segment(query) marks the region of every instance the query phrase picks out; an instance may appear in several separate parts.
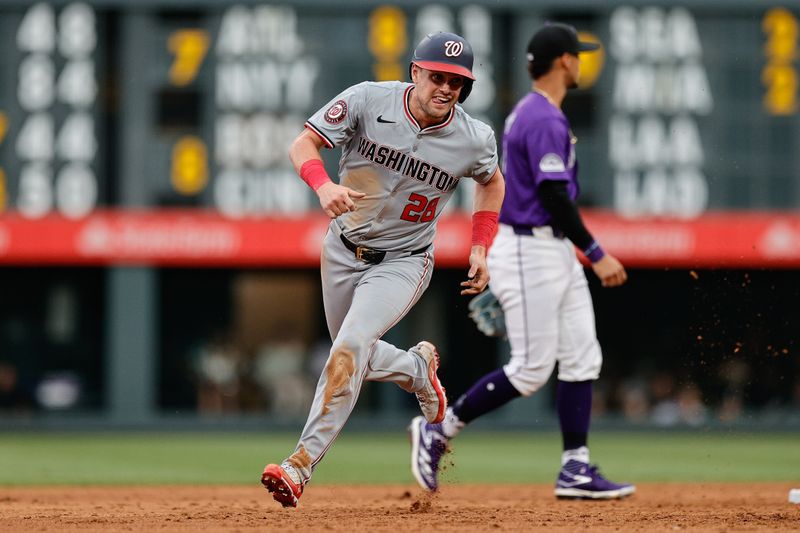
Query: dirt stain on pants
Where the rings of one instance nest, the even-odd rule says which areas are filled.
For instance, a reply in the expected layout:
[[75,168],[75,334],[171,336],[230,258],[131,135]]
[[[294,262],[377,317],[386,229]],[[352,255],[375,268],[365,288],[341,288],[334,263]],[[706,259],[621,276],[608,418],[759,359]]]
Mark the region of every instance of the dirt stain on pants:
[[331,356],[326,367],[327,382],[324,393],[322,415],[326,415],[329,411],[329,405],[332,399],[346,390],[354,373],[355,369],[354,355],[352,351],[344,348],[338,348]]
[[301,445],[296,452],[287,459],[288,463],[298,470],[307,470],[311,463],[311,458],[304,447]]

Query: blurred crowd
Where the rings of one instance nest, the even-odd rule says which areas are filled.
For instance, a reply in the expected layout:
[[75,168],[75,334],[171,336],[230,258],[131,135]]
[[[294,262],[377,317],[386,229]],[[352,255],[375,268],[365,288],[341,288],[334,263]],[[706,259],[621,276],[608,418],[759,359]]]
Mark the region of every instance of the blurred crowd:
[[700,377],[690,375],[677,369],[664,369],[652,372],[635,373],[627,377],[602,376],[595,389],[594,406],[594,416],[617,415],[632,423],[641,424],[650,424],[663,427],[678,426],[700,427],[713,422],[730,423],[767,414],[800,413],[800,375],[792,371],[782,373],[773,366],[757,366],[744,357],[728,358]]
[[[634,424],[699,427],[712,423],[732,423],[767,414],[800,413],[800,356],[778,350],[773,353],[768,364],[763,364],[743,351],[736,356],[724,358],[716,365],[704,364],[699,371],[665,365],[659,369],[628,372],[624,375],[609,369],[595,385],[593,416],[619,418]],[[224,334],[216,334],[186,356],[188,377],[196,397],[188,400],[200,414],[267,413],[282,417],[304,416],[308,411],[317,380],[323,369],[330,349],[330,341],[324,337],[310,345],[292,334],[288,328],[277,333],[249,354]],[[73,372],[50,373],[33,379],[22,372],[11,361],[0,359],[0,412],[22,414],[69,409],[78,406],[83,395],[80,375]]]
[[[699,379],[677,369],[636,372],[624,377],[607,372],[595,385],[593,417],[618,417],[635,424],[700,427],[714,422],[729,423],[766,413],[800,412],[800,374],[791,371],[792,365],[784,365],[789,371],[782,374],[777,365],[756,365],[744,356],[724,360],[715,368],[709,368]],[[331,343],[324,338],[310,346],[290,335],[274,337],[250,354],[245,353],[223,335],[216,335],[189,355],[190,380],[194,385],[196,410],[202,414],[267,413],[283,417],[303,416],[308,411],[317,380],[324,367]],[[20,414],[68,409],[78,404],[81,394],[81,379],[73,373],[51,374],[37,380],[28,379],[9,361],[0,359],[0,412]]]
[[192,356],[191,368],[197,392],[197,410],[206,414],[267,411],[280,416],[297,416],[306,414],[309,409],[317,379],[323,369],[329,353],[330,343],[323,340],[310,348],[300,339],[292,336],[285,331],[279,331],[276,335],[256,349],[255,353],[247,354],[223,335],[218,335],[206,344],[200,346]]
[[[666,368],[650,371],[645,370],[624,376],[607,373],[595,384],[594,417],[617,417],[634,424],[645,424],[663,427],[678,426],[700,427],[714,422],[725,423],[736,422],[759,413],[800,412],[800,375],[792,371],[791,357],[787,352],[783,367],[789,371],[783,376],[780,365],[758,366],[744,356],[723,359],[716,367],[704,366],[698,378],[678,368]],[[266,411],[281,416],[302,416],[308,411],[317,380],[324,367],[331,346],[326,338],[309,347],[299,339],[286,335],[278,336],[263,344],[254,354],[247,356],[219,336],[194,353],[192,366],[197,387],[197,410],[207,414],[258,411]],[[795,356],[795,365],[800,367],[800,357]]]

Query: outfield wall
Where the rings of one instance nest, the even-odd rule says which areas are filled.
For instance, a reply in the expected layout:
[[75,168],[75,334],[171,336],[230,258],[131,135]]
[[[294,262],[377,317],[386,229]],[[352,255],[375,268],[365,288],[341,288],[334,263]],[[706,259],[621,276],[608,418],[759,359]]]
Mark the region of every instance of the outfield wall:
[[[0,408],[10,423],[41,425],[72,419],[139,426],[170,418],[301,421],[328,345],[319,293],[318,246],[326,225],[314,198],[294,174],[285,152],[307,117],[345,87],[366,79],[405,79],[412,46],[429,31],[445,29],[463,33],[475,48],[477,83],[464,108],[501,132],[504,117],[529,86],[523,50],[533,30],[548,19],[571,23],[603,49],[583,62],[582,85],[564,103],[578,141],[583,207],[589,227],[631,270],[631,282],[623,289],[607,292],[592,284],[605,363],[596,409],[598,419],[643,425],[789,424],[800,403],[797,296],[800,291],[800,170],[797,60],[799,10],[743,0],[592,2],[588,1],[396,2],[258,2],[114,0],[32,2],[8,0],[0,8]],[[453,398],[508,355],[506,344],[481,337],[466,317],[466,301],[456,293],[466,265],[473,189],[462,183],[441,220],[435,280],[416,310],[387,337],[404,346],[426,336],[439,343],[444,358],[443,377]],[[412,399],[388,386],[367,386],[355,417],[403,418],[414,411]],[[552,396],[548,388],[522,407],[509,408],[497,423],[536,423],[551,415]],[[328,172],[335,175],[337,150],[324,157]]]

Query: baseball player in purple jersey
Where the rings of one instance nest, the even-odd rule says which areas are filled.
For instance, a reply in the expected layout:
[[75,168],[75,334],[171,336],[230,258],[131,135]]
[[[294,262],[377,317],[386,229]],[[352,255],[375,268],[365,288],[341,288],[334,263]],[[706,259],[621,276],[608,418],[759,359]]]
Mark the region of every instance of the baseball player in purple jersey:
[[[326,318],[333,344],[326,367],[319,380],[310,413],[294,452],[280,464],[267,464],[261,482],[283,506],[296,506],[306,483],[345,424],[355,404],[364,380],[392,382],[417,396],[425,421],[441,423],[448,402],[437,375],[439,357],[433,344],[424,340],[408,350],[399,349],[380,338],[410,310],[430,283],[434,256],[433,244],[437,220],[460,180],[466,177],[477,182],[473,219],[473,234],[468,279],[462,283],[462,294],[479,294],[489,282],[485,253],[495,228],[504,192],[504,179],[498,168],[496,141],[491,127],[468,116],[456,103],[465,101],[473,85],[471,46],[460,36],[442,32],[426,36],[416,48],[409,69],[413,83],[389,82],[365,82],[346,89],[307,121],[306,130],[295,139],[289,155],[300,177],[317,192],[323,211],[333,219],[323,243],[321,258],[321,277]],[[342,146],[338,183],[331,182],[321,162],[320,149]]]
[[575,247],[581,249],[605,287],[621,286],[628,278],[619,260],[604,251],[582,223],[575,201],[579,191],[574,137],[560,108],[568,89],[578,86],[580,53],[597,49],[598,45],[580,42],[574,27],[555,23],[544,26],[532,38],[528,47],[529,70],[534,81],[532,91],[520,100],[506,120],[503,142],[503,171],[507,181],[507,191],[500,215],[499,231],[489,253],[488,264],[492,277],[490,288],[502,305],[512,354],[509,363],[479,380],[447,411],[443,423],[431,423],[419,417],[412,420],[412,472],[423,489],[437,490],[439,462],[449,442],[466,424],[517,397],[532,395],[546,383],[558,362],[557,408],[563,439],[563,455],[554,493],[561,498],[620,498],[634,493],[634,485],[613,483],[602,476],[596,466],[590,464],[587,442],[592,401],[592,381],[598,379],[603,357],[596,337],[592,301],[583,269],[576,257]]

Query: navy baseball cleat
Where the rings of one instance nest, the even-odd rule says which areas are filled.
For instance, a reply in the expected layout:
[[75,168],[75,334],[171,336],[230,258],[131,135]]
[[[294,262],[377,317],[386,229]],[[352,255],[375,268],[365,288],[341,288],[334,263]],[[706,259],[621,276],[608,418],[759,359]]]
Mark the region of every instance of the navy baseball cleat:
[[556,483],[555,494],[558,498],[565,499],[614,499],[623,498],[635,492],[635,486],[631,484],[620,484],[612,482],[603,477],[597,465],[592,465],[574,460],[570,460],[562,467]]
[[268,491],[273,494],[273,498],[285,507],[296,507],[299,499],[303,492],[304,484],[300,479],[299,473],[288,463],[285,462],[280,465],[274,464],[270,464],[266,466],[262,475],[261,482]]
[[440,424],[428,424],[423,416],[419,416],[412,419],[409,429],[412,448],[411,459],[411,466],[412,472],[419,485],[426,490],[435,492],[438,488],[438,473],[440,461],[447,451],[448,443],[447,437],[442,433]]

